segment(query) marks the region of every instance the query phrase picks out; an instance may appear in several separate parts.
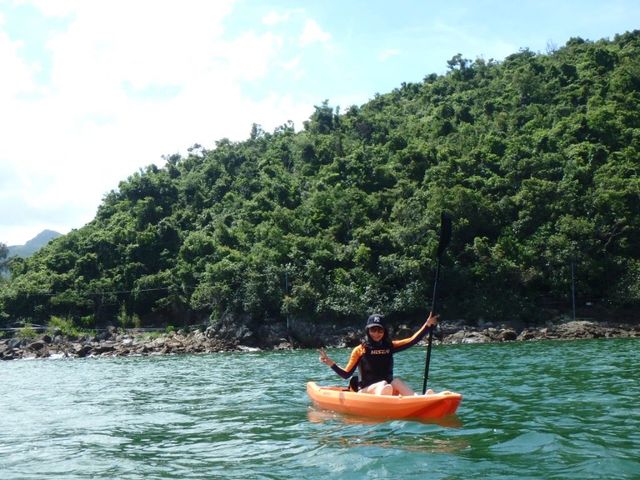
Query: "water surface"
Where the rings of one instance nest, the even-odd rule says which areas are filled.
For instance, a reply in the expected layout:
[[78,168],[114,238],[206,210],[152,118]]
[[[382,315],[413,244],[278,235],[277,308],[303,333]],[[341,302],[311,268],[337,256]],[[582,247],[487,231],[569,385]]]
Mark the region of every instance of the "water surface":
[[[457,478],[536,479],[640,478],[639,340],[635,339],[603,339],[568,342],[556,341],[434,347],[428,385],[436,390],[449,389],[465,395],[456,416],[434,424],[402,421],[369,422],[311,409],[304,384],[311,379],[323,384],[345,383],[319,361],[314,351],[239,353],[183,356],[14,361],[0,363],[0,479],[166,479],[241,478],[245,479],[410,478],[451,479]],[[415,347],[396,356],[396,372],[417,389],[421,387],[425,348]],[[328,353],[344,365],[350,351],[336,349]]]

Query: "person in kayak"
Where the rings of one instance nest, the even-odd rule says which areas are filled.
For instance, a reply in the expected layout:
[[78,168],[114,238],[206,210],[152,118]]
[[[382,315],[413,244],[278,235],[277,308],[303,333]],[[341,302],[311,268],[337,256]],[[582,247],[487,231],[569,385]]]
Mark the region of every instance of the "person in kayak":
[[[399,340],[391,340],[387,329],[384,323],[384,317],[380,314],[372,314],[368,319],[365,326],[366,337],[362,343],[353,349],[349,361],[344,369],[337,365],[326,353],[322,348],[318,350],[321,362],[331,367],[333,371],[345,379],[352,376],[357,366],[359,370],[359,379],[354,389],[358,391],[383,395],[391,395],[395,393],[402,395],[414,395],[415,393],[405,382],[398,378],[393,378],[393,354],[404,350],[418,343],[437,323],[439,316],[430,313],[426,321],[419,330],[410,337]],[[425,393],[433,393],[430,389]]]

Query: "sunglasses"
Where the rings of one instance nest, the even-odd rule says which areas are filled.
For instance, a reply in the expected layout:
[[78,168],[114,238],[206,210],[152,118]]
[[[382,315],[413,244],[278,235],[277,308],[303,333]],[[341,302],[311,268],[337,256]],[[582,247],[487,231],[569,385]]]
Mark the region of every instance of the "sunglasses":
[[374,332],[383,332],[384,330],[383,328],[378,326],[374,326],[369,328],[369,331]]

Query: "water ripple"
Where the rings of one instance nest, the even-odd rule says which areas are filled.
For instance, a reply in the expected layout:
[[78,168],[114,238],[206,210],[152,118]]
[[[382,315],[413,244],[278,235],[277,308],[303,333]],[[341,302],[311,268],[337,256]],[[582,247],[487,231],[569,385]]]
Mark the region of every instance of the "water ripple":
[[[437,346],[433,352],[429,384],[434,389],[451,389],[465,394],[457,415],[443,421],[427,423],[396,421],[376,422],[319,411],[311,407],[304,388],[308,379],[327,384],[341,381],[319,362],[314,351],[100,359],[4,362],[0,367],[0,471],[3,479],[90,478],[148,479],[231,478],[255,479],[386,478],[447,478],[538,479],[639,478],[640,425],[637,339],[603,340],[594,341],[516,343],[492,345]],[[397,356],[397,373],[418,389],[424,362],[424,351],[416,348]],[[335,350],[330,354],[344,363],[349,350]]]

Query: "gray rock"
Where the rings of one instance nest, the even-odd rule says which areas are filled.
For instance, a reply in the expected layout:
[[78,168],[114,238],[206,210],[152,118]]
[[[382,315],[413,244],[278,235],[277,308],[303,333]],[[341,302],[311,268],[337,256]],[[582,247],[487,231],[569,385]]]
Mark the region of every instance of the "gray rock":
[[511,329],[503,329],[498,333],[497,338],[497,340],[501,342],[510,341],[514,341],[516,340],[518,336],[515,330]]
[[95,341],[104,341],[109,339],[112,337],[112,333],[108,330],[104,330],[96,335],[95,339],[97,340]]
[[491,342],[491,338],[484,334],[480,332],[474,331],[470,331],[462,330],[446,337],[442,343],[449,344],[468,344],[483,343],[487,343]]
[[75,356],[82,358],[87,356],[88,355],[92,352],[92,346],[88,344],[79,344],[77,343],[72,345],[72,352],[73,352]]
[[15,349],[19,348],[26,343],[23,339],[22,339],[14,337],[8,340],[7,344],[11,349]]
[[519,341],[523,341],[532,340],[537,338],[537,335],[535,331],[529,330],[524,330],[517,336],[516,340]]
[[46,345],[44,341],[40,340],[33,342],[27,346],[27,349],[33,351],[38,351],[44,349]]

